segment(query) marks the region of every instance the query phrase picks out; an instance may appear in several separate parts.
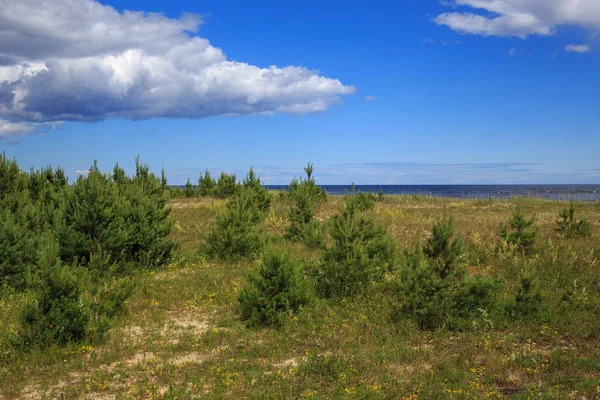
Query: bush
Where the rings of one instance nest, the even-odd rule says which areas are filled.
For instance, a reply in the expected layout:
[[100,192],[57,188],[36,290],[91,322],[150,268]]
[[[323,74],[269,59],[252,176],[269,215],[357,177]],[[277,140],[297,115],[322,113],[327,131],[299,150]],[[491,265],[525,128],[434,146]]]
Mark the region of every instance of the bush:
[[565,207],[559,214],[560,219],[556,220],[557,226],[556,231],[565,237],[574,237],[578,236],[583,237],[587,237],[591,236],[590,225],[588,221],[582,220],[577,221],[575,218],[575,207],[573,202],[571,201],[568,208]]
[[208,257],[230,260],[245,258],[258,254],[263,245],[262,234],[259,223],[263,219],[263,215],[254,203],[252,194],[246,190],[242,190],[239,194],[232,198],[224,211],[217,216],[217,221],[205,238],[206,242],[206,253]]
[[520,318],[533,317],[537,315],[541,309],[542,303],[542,298],[539,286],[539,281],[533,277],[531,273],[527,271],[522,271],[519,277],[519,286],[513,303],[508,305],[508,310],[510,315],[515,318]]
[[[27,211],[21,208],[19,214],[15,214],[6,209],[0,210],[0,286],[7,286],[19,290],[24,289],[27,285],[27,276],[37,269],[35,252],[38,238],[37,234],[31,230],[23,219]],[[26,207],[30,208],[33,206],[29,205]]]
[[[444,327],[451,329],[465,329],[475,326],[491,326],[491,321],[487,321],[488,312],[495,304],[494,295],[498,286],[494,281],[487,279],[466,278],[463,268],[457,263],[464,251],[462,238],[455,235],[453,220],[449,218],[442,218],[433,227],[431,236],[427,240],[425,246],[406,253],[406,262],[398,292],[401,305],[399,311],[413,318],[421,329],[429,330]],[[478,321],[482,318],[486,320],[482,323]]]
[[243,180],[242,184],[242,188],[246,190],[251,197],[251,201],[253,202],[255,206],[261,213],[266,214],[270,208],[271,202],[271,196],[267,189],[262,185],[259,177],[254,173],[253,169],[252,167],[244,180]]
[[169,262],[176,243],[164,239],[171,233],[172,223],[169,219],[170,209],[166,207],[168,199],[159,179],[148,172],[148,168],[138,163],[136,167],[136,175],[130,180],[125,181],[120,178],[116,183],[101,173],[95,163],[86,177],[80,176],[73,186],[67,198],[64,224],[59,231],[61,243],[61,258],[68,263],[77,262],[87,266],[95,254],[103,253],[108,256],[111,262],[119,265],[124,271],[130,268],[145,268],[161,266]]
[[458,259],[465,253],[464,243],[461,237],[455,235],[453,218],[441,218],[433,227],[431,236],[427,240],[424,249],[424,253],[436,270],[436,273],[443,279],[455,273],[457,266]]
[[352,207],[356,208],[359,211],[367,211],[375,209],[375,203],[377,199],[376,195],[372,193],[365,193],[361,191],[354,193],[354,190],[352,196],[348,197],[346,201],[353,203]]
[[513,216],[507,225],[504,226],[499,230],[498,235],[509,245],[511,245],[522,251],[531,251],[537,239],[538,233],[538,228],[534,228],[535,216],[533,216],[529,219],[525,218],[519,205],[513,212]]
[[304,185],[300,185],[291,195],[295,203],[291,208],[288,215],[291,224],[287,228],[284,236],[288,239],[293,240],[298,240],[315,247],[321,246],[324,233],[319,223],[313,219],[316,213],[316,209],[313,195],[310,189]]
[[212,177],[208,169],[205,172],[204,176],[200,176],[199,181],[199,192],[200,196],[205,196],[203,197],[212,196],[216,193],[215,192],[217,183]]
[[222,171],[217,183],[215,190],[215,196],[222,198],[227,198],[232,196],[236,194],[239,189],[239,185],[237,184],[236,175],[232,174],[230,175]]
[[307,286],[299,272],[298,266],[291,262],[288,255],[272,251],[267,251],[263,255],[259,271],[248,278],[249,284],[243,289],[238,298],[240,304],[242,320],[246,321],[248,326],[280,326],[288,316],[297,312],[309,302],[310,298]]
[[185,188],[184,191],[185,197],[189,198],[194,197],[196,196],[196,192],[189,178],[188,178],[186,182]]
[[294,193],[300,186],[304,186],[306,189],[315,199],[323,201],[327,199],[327,192],[323,189],[316,185],[316,182],[313,176],[314,168],[313,163],[308,163],[304,170],[306,174],[306,179],[302,180],[293,179],[290,183],[288,187],[288,192],[292,197]]
[[52,345],[62,345],[72,342],[79,342],[87,338],[90,324],[90,308],[83,301],[83,285],[81,277],[76,274],[74,268],[62,264],[58,257],[58,244],[50,240],[46,240],[39,254],[42,271],[42,280],[35,301],[27,306],[21,314],[21,336],[26,346],[45,347]]
[[394,268],[395,260],[395,242],[377,222],[373,215],[359,211],[351,201],[346,201],[345,206],[341,213],[332,218],[329,225],[329,233],[333,241],[332,246],[325,249],[323,261],[313,269],[318,294],[323,297],[339,297],[359,295],[363,293],[374,283],[382,280],[385,273],[390,271]]

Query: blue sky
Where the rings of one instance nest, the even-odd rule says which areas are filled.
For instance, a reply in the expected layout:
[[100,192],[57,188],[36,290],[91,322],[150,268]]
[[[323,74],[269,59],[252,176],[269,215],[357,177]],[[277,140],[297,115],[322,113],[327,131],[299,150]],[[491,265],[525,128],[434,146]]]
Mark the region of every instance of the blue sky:
[[[312,160],[320,184],[579,183],[600,183],[600,75],[600,6],[596,0],[540,0],[372,1],[320,1],[288,2],[208,1],[172,0],[168,2],[128,0],[92,1],[58,0],[39,9],[35,0],[10,0],[0,15],[0,24],[15,32],[0,33],[0,148],[24,168],[61,165],[73,179],[96,159],[102,169],[110,169],[116,161],[131,172],[137,154],[158,172],[163,165],[172,184],[183,184],[188,177],[195,181],[204,169],[233,171],[241,176],[253,165],[266,183],[285,184]],[[37,42],[14,42],[14,37],[30,37],[37,32]],[[127,13],[125,9],[163,15]]]

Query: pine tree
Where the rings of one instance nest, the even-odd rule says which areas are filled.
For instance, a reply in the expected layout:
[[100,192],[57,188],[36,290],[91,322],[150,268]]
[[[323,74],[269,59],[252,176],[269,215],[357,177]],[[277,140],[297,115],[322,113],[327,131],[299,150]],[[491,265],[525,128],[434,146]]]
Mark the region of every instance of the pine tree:
[[200,176],[199,181],[199,191],[200,195],[206,197],[215,195],[216,185],[216,181],[212,177],[208,169],[206,169],[204,176]]
[[453,219],[445,217],[434,224],[431,235],[427,240],[423,249],[419,246],[413,250],[406,251],[404,268],[398,294],[401,305],[399,311],[412,317],[422,329],[436,329],[442,327],[453,329],[458,328],[471,328],[474,320],[481,317],[480,309],[486,312],[495,305],[496,282],[489,279],[478,279],[466,277],[463,269],[457,261],[464,252],[463,239],[455,234]]
[[441,279],[443,279],[454,274],[457,269],[457,262],[459,257],[465,253],[464,243],[461,237],[455,235],[454,220],[451,218],[443,218],[434,224],[432,234],[427,240],[424,249],[424,253],[435,267],[436,270]]
[[251,193],[247,190],[242,190],[229,201],[225,210],[217,216],[217,221],[205,238],[206,240],[206,253],[208,257],[229,260],[241,259],[255,256],[260,252],[263,243],[262,238],[262,234],[259,223],[264,217],[263,213],[257,208]]
[[262,185],[259,177],[254,173],[253,168],[251,168],[249,172],[245,178],[242,183],[242,187],[250,194],[255,205],[263,214],[267,213],[270,207],[271,203],[271,198],[270,194],[266,188]]
[[185,196],[189,198],[192,197],[194,197],[196,193],[193,187],[189,178],[188,178],[186,183],[185,190]]
[[528,219],[526,219],[522,211],[521,207],[517,206],[513,213],[512,217],[508,224],[504,226],[499,230],[498,234],[507,244],[512,245],[523,251],[531,251],[536,241],[538,234],[538,228],[534,228],[535,220],[535,215]]
[[317,291],[321,297],[340,297],[358,295],[364,293],[369,286],[382,279],[385,273],[391,271],[395,264],[395,242],[378,223],[373,215],[359,211],[350,201],[346,201],[345,206],[341,213],[333,217],[329,225],[329,233],[333,242],[331,246],[325,249],[322,262],[313,269]]
[[227,198],[232,196],[237,193],[239,189],[239,185],[237,184],[236,175],[232,174],[230,175],[222,171],[220,175],[216,185],[215,194],[218,197],[223,198]]
[[243,289],[238,298],[241,310],[241,318],[250,326],[262,325],[280,327],[289,315],[296,313],[309,302],[310,298],[307,285],[300,274],[298,266],[290,260],[288,255],[270,250],[263,254],[259,271],[248,276],[248,285]]
[[72,342],[80,342],[86,338],[89,330],[90,316],[90,308],[83,301],[83,283],[81,279],[74,271],[73,267],[63,265],[58,258],[58,245],[51,236],[46,236],[38,253],[39,262],[42,272],[42,280],[37,293],[36,301],[28,305],[21,314],[22,337],[28,346],[46,347],[55,344],[61,345]]
[[560,234],[566,237],[574,237],[576,236],[587,237],[591,236],[590,225],[588,221],[584,220],[575,220],[575,214],[576,212],[574,202],[571,201],[568,208],[565,207],[559,214],[560,219],[555,221],[558,226],[556,229]]

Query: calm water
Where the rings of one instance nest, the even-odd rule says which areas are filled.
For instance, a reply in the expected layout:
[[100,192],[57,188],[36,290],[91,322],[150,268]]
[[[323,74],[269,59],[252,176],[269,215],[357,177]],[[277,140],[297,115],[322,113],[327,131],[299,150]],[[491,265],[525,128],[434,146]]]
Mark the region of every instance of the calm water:
[[[600,200],[600,185],[356,185],[356,190],[361,190],[365,192],[371,191],[375,193],[382,189],[385,194],[414,194],[445,197],[478,198],[534,197],[558,200],[565,200],[569,199],[591,201]],[[351,191],[351,185],[321,185],[329,194],[340,195]],[[267,189],[280,190],[286,190],[288,185],[267,185]]]

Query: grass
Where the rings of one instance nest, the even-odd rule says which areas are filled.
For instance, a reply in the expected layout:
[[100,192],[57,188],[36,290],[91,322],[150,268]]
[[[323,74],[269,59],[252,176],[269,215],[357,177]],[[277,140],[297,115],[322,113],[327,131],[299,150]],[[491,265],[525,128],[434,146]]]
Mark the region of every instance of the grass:
[[[392,319],[397,300],[394,289],[398,273],[360,299],[331,301],[317,300],[278,329],[248,329],[239,318],[237,296],[257,262],[223,263],[205,260],[200,250],[204,234],[209,230],[226,201],[207,199],[173,199],[171,203],[176,224],[173,235],[182,245],[174,262],[165,269],[136,276],[138,288],[128,303],[128,315],[122,318],[103,342],[17,354],[6,342],[16,327],[16,315],[26,301],[28,294],[8,294],[0,302],[0,399],[75,399],[308,398],[403,399],[472,398],[532,398],[555,399],[600,397],[600,224],[597,203],[577,203],[577,217],[590,220],[592,239],[560,239],[554,231],[557,215],[566,203],[536,199],[486,200],[453,199],[412,196],[388,196],[377,204],[376,214],[399,243],[399,251],[412,245],[418,236],[425,237],[433,224],[444,212],[455,217],[457,231],[464,236],[470,253],[463,261],[470,274],[497,277],[502,283],[502,299],[508,299],[516,290],[519,273],[524,266],[535,270],[544,290],[547,309],[539,319],[518,321],[502,320],[491,329],[423,332],[409,319]],[[541,237],[538,252],[528,257],[502,247],[496,235],[499,225],[508,220],[517,202],[525,213],[536,213]],[[271,235],[282,235],[287,225],[286,214],[292,202],[278,196],[264,225]],[[274,240],[275,245],[291,249],[296,260],[305,264],[317,259],[320,253],[300,244]],[[333,196],[319,208],[317,219],[326,220],[338,211],[343,198]],[[560,299],[563,292],[570,294],[568,306]]]

